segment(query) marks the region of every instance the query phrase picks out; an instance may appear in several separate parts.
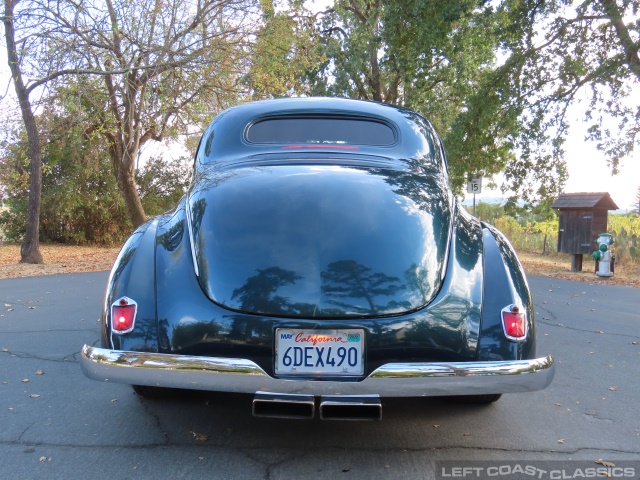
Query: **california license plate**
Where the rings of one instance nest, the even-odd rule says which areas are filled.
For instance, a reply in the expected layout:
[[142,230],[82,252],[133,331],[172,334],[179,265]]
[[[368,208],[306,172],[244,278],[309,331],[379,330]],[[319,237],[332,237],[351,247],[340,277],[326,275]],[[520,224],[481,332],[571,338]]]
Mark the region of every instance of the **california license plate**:
[[363,353],[364,349],[364,330],[360,329],[327,330],[293,329],[276,329],[275,350],[276,354],[275,369],[276,374],[300,375],[362,375],[364,371]]

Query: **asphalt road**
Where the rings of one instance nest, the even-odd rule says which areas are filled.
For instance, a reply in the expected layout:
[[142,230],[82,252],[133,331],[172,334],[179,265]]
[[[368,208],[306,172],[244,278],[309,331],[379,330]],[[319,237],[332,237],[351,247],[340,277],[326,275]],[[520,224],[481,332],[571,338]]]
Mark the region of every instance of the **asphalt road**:
[[76,359],[83,343],[97,343],[99,310],[107,273],[96,273],[0,280],[0,479],[18,479],[257,479],[308,478],[321,479],[432,478],[441,466],[438,461],[557,461],[581,460],[594,467],[597,460],[614,463],[632,459],[636,479],[640,473],[640,375],[640,289],[580,283],[537,277],[529,278],[536,302],[538,355],[554,354],[557,362],[556,379],[548,389],[535,393],[506,395],[494,405],[480,407],[429,399],[385,399],[382,422],[335,422],[256,419],[250,415],[251,397],[234,395],[199,395],[160,401],[142,400],[126,385],[94,382],[83,377]]

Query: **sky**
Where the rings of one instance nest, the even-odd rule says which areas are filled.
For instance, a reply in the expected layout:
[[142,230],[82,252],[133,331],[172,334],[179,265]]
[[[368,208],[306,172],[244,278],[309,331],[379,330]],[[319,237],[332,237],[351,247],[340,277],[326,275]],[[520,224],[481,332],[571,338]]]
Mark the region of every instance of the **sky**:
[[[578,192],[608,192],[620,209],[629,210],[633,207],[637,189],[640,187],[640,151],[636,150],[633,155],[623,160],[617,175],[612,175],[611,170],[607,165],[606,158],[603,152],[597,150],[595,143],[583,140],[587,128],[582,124],[574,122],[574,131],[565,145],[566,157],[568,168],[569,178],[565,186],[565,193]],[[640,93],[636,92],[637,103],[640,103]]]

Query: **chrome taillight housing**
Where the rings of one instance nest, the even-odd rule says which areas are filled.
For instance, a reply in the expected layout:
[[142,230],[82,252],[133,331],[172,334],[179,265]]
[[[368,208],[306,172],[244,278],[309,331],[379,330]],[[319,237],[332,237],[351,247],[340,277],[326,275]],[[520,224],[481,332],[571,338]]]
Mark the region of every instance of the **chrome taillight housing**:
[[113,333],[120,334],[124,334],[133,331],[135,324],[135,319],[137,311],[137,303],[133,300],[127,297],[121,297],[112,304],[111,309],[111,328]]
[[527,339],[528,331],[528,324],[526,312],[520,310],[519,306],[511,304],[501,310],[503,330],[506,338],[512,341],[519,342],[525,341]]

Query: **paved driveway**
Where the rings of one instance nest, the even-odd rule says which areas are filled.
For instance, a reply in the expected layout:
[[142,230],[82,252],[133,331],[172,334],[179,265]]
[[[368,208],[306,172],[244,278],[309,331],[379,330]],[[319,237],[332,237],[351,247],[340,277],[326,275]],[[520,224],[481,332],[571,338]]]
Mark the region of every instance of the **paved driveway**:
[[640,417],[638,411],[640,395],[640,289],[586,284],[531,276],[538,323],[538,355],[552,353],[558,363],[554,384],[539,393],[505,395],[498,403],[483,407],[454,404],[441,400],[384,400],[383,422],[364,423],[256,419],[250,416],[250,396],[201,394],[162,402],[139,399],[127,385],[94,382],[82,376],[76,358],[83,343],[97,343],[99,310],[107,273],[96,273],[0,280],[0,478],[11,479],[175,479],[236,478],[247,479],[312,478],[316,479],[433,478],[437,460],[574,460],[618,462],[631,459],[640,468]]

